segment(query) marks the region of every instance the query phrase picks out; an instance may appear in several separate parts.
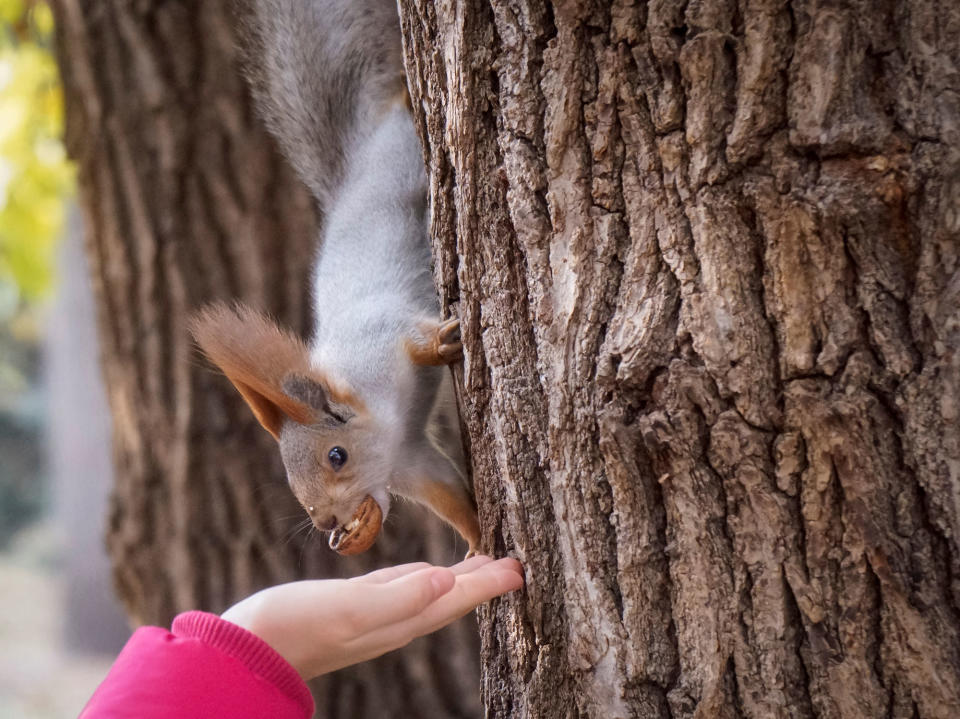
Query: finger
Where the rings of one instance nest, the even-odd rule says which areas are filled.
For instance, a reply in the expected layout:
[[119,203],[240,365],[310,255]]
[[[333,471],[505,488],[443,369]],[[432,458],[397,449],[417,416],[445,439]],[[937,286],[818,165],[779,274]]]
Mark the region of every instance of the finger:
[[421,612],[397,623],[384,625],[357,640],[358,650],[363,651],[370,657],[377,656],[393,649],[403,646],[413,639],[435,631],[461,617],[492,598],[520,588],[523,584],[522,567],[515,559],[501,559],[484,565],[471,572],[458,575],[454,587],[429,605]]
[[378,584],[385,583],[420,570],[430,568],[432,565],[426,562],[416,562],[384,568],[351,579],[348,581],[359,583],[374,583]]
[[472,573],[458,576],[455,587],[417,615],[392,625],[386,625],[358,639],[355,646],[370,658],[403,646],[416,638],[433,632],[451,623],[490,599],[521,587],[523,582],[522,576],[513,565],[508,565],[490,569],[483,567]]
[[473,571],[479,567],[494,561],[492,558],[484,555],[477,555],[451,566],[450,570],[456,575],[467,573]]
[[454,587],[456,578],[448,568],[430,566],[410,573],[385,583],[370,583],[364,590],[351,597],[351,602],[348,611],[358,635],[375,630],[381,627],[401,622],[420,614],[435,601]]
[[515,559],[507,558],[488,563],[470,572],[457,576],[455,585],[451,591],[439,598],[413,619],[411,626],[418,627],[416,636],[434,631],[471,611],[481,604],[495,597],[521,588],[524,583],[521,564]]
[[[349,580],[356,582],[385,583],[419,570],[434,566],[426,562],[415,562],[381,569]],[[478,555],[448,567],[455,574],[459,574],[472,571],[482,565],[494,561],[490,556]]]
[[494,569],[498,570],[505,569],[512,571],[519,575],[522,579],[524,575],[524,571],[523,566],[519,560],[511,557],[504,557],[492,563],[493,566],[487,567],[490,569]]

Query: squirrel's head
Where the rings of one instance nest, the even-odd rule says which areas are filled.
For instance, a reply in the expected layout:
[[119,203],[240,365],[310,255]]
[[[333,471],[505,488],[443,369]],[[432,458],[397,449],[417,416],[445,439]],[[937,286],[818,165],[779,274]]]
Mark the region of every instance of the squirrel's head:
[[328,383],[313,375],[291,373],[283,380],[283,389],[286,395],[300,402],[311,411],[310,422],[284,419],[278,438],[282,457],[292,491],[304,507],[318,530],[331,532],[330,547],[343,554],[355,554],[366,550],[375,540],[390,503],[388,484],[391,468],[387,457],[382,454],[384,433],[360,402],[349,395],[335,394]]
[[341,382],[310,366],[308,350],[302,341],[261,314],[241,305],[216,304],[201,311],[191,320],[190,329],[204,353],[227,375],[265,429],[278,441],[292,491],[319,530],[331,532],[330,546],[342,554],[357,554],[369,548],[375,540],[389,507],[388,483],[390,474],[388,458],[381,453],[381,431],[360,400]]

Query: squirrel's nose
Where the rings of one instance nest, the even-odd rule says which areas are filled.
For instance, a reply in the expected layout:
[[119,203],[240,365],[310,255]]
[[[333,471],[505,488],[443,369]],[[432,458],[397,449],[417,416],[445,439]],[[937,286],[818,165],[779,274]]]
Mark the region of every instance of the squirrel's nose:
[[331,515],[325,518],[314,518],[314,523],[317,528],[322,531],[330,531],[334,529],[338,526],[337,520],[335,516]]

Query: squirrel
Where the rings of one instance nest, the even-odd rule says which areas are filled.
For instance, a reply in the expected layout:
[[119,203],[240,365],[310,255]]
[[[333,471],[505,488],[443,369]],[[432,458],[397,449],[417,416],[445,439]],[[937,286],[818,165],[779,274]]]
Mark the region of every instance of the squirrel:
[[286,156],[319,203],[324,223],[312,277],[314,325],[309,343],[275,324],[269,317],[240,304],[215,303],[193,316],[189,327],[202,351],[233,383],[264,428],[278,441],[290,488],[318,530],[330,532],[329,547],[344,555],[362,553],[375,542],[395,494],[427,505],[465,538],[473,554],[481,540],[477,515],[466,473],[451,374],[444,366],[462,358],[459,319],[441,320],[431,272],[427,225],[427,182],[420,144],[413,123],[403,70],[398,13],[394,0],[248,0],[241,13],[247,44],[247,65],[256,104]]

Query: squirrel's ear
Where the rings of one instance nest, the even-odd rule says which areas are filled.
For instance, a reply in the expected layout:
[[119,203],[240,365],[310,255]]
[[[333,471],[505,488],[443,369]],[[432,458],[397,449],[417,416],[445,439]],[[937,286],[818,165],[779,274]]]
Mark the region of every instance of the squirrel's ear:
[[282,329],[267,317],[241,304],[231,306],[219,302],[202,310],[192,317],[189,324],[190,331],[207,357],[222,370],[245,399],[259,421],[278,440],[284,418],[305,424],[313,422],[314,414],[309,405],[284,391],[283,380],[292,372],[304,371],[309,367],[308,352],[302,341],[291,333]]
[[310,376],[300,373],[292,373],[283,379],[283,389],[290,398],[307,406],[312,410],[317,422],[326,419],[337,424],[343,424],[356,415],[356,403],[352,397],[336,391],[331,387],[330,382],[319,376],[317,372],[312,372]]

